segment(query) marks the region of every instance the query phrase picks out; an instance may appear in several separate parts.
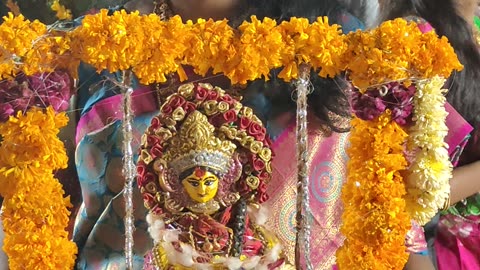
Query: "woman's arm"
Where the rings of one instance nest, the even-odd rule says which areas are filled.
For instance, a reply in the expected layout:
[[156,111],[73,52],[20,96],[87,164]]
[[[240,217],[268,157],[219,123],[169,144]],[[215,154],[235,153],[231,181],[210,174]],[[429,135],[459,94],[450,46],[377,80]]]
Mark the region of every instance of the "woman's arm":
[[460,201],[473,195],[480,192],[480,161],[476,161],[476,162],[456,168],[453,172],[453,177],[450,182],[451,200],[451,205],[453,205]]
[[404,270],[435,270],[434,266],[430,259],[430,257],[412,253],[409,258]]

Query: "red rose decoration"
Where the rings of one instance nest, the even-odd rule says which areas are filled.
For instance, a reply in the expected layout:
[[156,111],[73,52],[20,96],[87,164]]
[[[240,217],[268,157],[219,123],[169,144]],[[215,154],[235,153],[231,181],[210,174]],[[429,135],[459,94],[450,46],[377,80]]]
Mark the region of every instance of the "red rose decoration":
[[185,104],[186,100],[182,96],[178,95],[175,95],[171,97],[168,103],[171,107],[175,109],[176,108],[180,107]]
[[240,120],[239,126],[241,130],[245,130],[250,126],[252,122],[249,118],[245,117],[241,117]]
[[162,208],[161,208],[157,205],[155,205],[150,211],[155,215],[159,215],[163,214],[163,212]]
[[139,187],[140,187],[144,186],[150,182],[154,182],[156,181],[156,177],[155,174],[151,173],[152,172],[148,172],[142,177],[137,177],[137,182]]
[[235,110],[230,110],[223,113],[223,118],[225,122],[225,123],[229,123],[234,122],[237,120],[237,112],[236,114]]
[[218,114],[214,116],[210,119],[210,123],[215,126],[217,127],[227,123],[235,122],[237,119],[237,114],[234,110],[231,110],[227,111],[222,114]]
[[264,171],[263,171],[257,176],[262,182],[270,180],[271,176],[268,172]]
[[252,166],[254,170],[258,172],[264,170],[266,166],[265,162],[261,159],[254,155],[252,155]]
[[162,156],[163,154],[163,149],[161,145],[159,144],[157,144],[153,146],[150,151],[150,155],[151,155],[153,159],[155,159]]
[[160,144],[161,140],[162,139],[157,136],[149,135],[147,137],[147,142],[148,146],[152,147],[158,144]]
[[170,115],[172,114],[173,110],[172,106],[168,104],[164,104],[166,105],[162,106],[161,111],[163,114]]
[[152,118],[150,126],[150,128],[154,130],[159,128],[161,126],[161,122],[157,117],[153,117],[155,118]]
[[263,203],[267,201],[269,199],[269,195],[265,193],[261,193],[263,194],[258,194],[257,197],[257,199],[259,203]]
[[143,177],[147,171],[147,167],[145,163],[143,161],[139,161],[137,164],[137,171],[138,177]]
[[204,101],[209,95],[209,91],[207,89],[200,87],[202,86],[197,86],[197,87],[194,91],[195,99],[200,101]]
[[152,207],[155,203],[155,197],[151,194],[146,192],[142,194],[143,198],[143,199],[147,206]]
[[263,128],[260,124],[253,122],[252,123],[248,128],[247,133],[251,136],[253,136],[256,140],[261,141],[263,141],[265,138],[266,131],[264,127]]
[[210,100],[217,100],[219,96],[219,93],[215,91],[209,91],[209,95],[207,99]]
[[262,193],[266,193],[267,189],[267,187],[266,183],[262,181],[262,183],[261,181],[257,189],[257,190],[259,194]]
[[183,106],[184,112],[185,110],[186,114],[188,114],[196,110],[196,105],[194,103],[190,102],[186,102]]
[[218,101],[222,101],[227,103],[227,104],[231,106],[232,105],[236,102],[235,101],[230,95],[223,95],[225,96],[221,96],[218,100]]

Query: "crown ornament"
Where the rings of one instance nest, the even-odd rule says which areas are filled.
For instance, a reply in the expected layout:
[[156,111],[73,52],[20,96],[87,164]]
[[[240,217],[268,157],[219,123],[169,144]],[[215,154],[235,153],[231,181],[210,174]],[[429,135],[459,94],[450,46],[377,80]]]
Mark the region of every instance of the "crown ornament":
[[236,145],[230,141],[221,139],[215,136],[215,127],[209,123],[207,116],[198,111],[193,111],[185,120],[180,129],[178,134],[171,141],[163,157],[169,166],[178,176],[183,172],[196,167],[206,167],[211,169],[220,174],[225,174],[229,170],[233,155],[236,149]]

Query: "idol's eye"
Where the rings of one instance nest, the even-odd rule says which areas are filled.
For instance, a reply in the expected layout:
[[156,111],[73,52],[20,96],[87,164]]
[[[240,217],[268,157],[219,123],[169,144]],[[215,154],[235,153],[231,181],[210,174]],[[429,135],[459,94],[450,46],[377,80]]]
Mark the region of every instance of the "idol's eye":
[[214,181],[212,180],[207,180],[206,182],[205,180],[205,185],[208,186],[210,186],[214,184]]
[[214,178],[207,178],[204,182],[205,185],[208,186],[212,186],[216,181],[216,179]]
[[199,182],[195,180],[188,180],[189,184],[194,187],[198,187],[199,186]]

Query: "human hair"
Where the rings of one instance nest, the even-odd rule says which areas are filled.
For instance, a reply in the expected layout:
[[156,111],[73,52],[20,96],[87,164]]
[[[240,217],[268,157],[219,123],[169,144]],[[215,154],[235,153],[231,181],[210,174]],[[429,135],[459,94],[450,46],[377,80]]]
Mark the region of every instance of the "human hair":
[[0,1],[0,23],[4,22],[3,21],[3,17],[7,15],[9,10],[8,8],[3,1]]
[[447,94],[447,100],[467,121],[475,127],[479,127],[480,121],[480,86],[478,82],[480,79],[480,54],[473,36],[473,31],[469,22],[460,15],[457,4],[455,0],[416,0],[400,1],[390,0],[385,6],[383,13],[383,18],[387,20],[410,15],[415,15],[424,19],[430,23],[439,36],[446,36],[454,49],[460,61],[464,66],[463,70],[459,72],[454,72],[449,79],[446,86],[449,90]]
[[254,15],[258,18],[262,19],[266,17],[274,18],[279,16],[280,12],[278,4],[279,0],[244,0],[241,4],[235,17],[230,18],[230,24],[235,27],[237,27],[244,21],[249,21],[250,17]]

